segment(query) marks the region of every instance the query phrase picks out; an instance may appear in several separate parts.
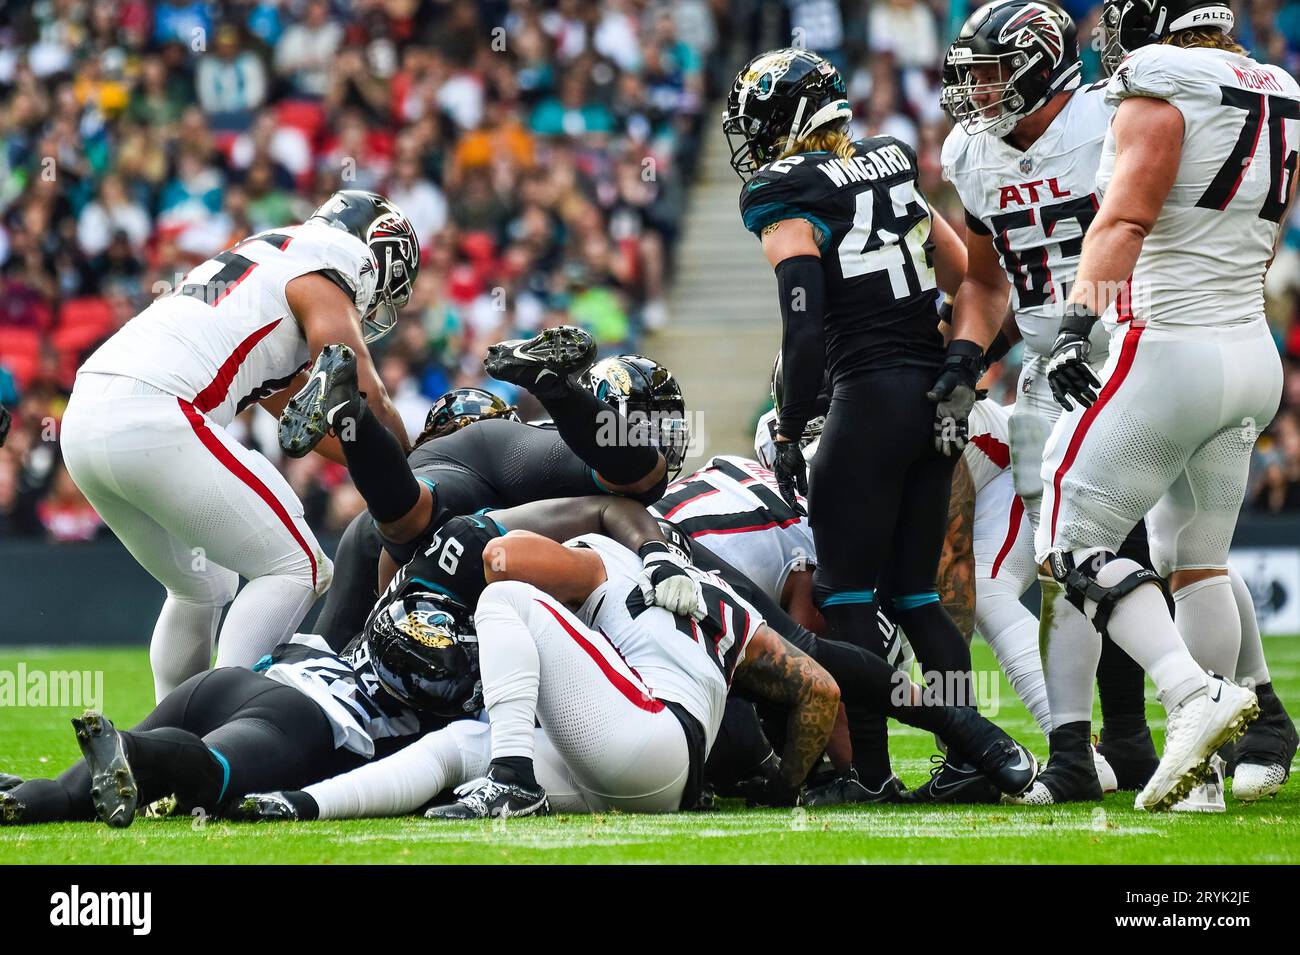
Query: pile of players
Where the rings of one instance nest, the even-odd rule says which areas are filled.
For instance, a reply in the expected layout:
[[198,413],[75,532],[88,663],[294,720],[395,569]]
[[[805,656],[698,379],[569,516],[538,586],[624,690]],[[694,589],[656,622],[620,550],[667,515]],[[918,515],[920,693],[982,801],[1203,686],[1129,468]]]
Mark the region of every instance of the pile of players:
[[[997,0],[975,12],[948,54],[944,101],[960,124],[944,148],[945,169],[969,210],[965,246],[916,190],[915,154],[889,138],[848,141],[843,83],[829,62],[799,49],[764,53],[738,75],[723,130],[741,137],[732,162],[746,179],[741,214],[776,268],[787,332],[772,383],[777,408],[759,425],[755,460],[721,456],[676,481],[691,438],[683,395],[667,368],[638,355],[597,359],[591,336],[567,326],[489,348],[487,373],[533,393],[550,420],[529,425],[490,393],[464,388],[440,398],[410,448],[366,349],[407,303],[421,257],[410,222],[380,195],[342,191],[303,224],[251,237],[205,264],[126,326],[80,369],[61,435],[68,471],[120,539],[168,591],[150,646],[159,706],[130,731],[93,712],[73,722],[84,758],[53,780],[0,776],[0,824],[92,819],[123,827],[151,803],[242,818],[299,820],[411,814],[445,821],[607,810],[662,812],[710,807],[715,796],[743,796],[749,805],[1098,800],[1107,789],[1139,789],[1139,808],[1223,809],[1221,745],[1246,732],[1227,757],[1238,800],[1275,794],[1288,777],[1297,734],[1270,685],[1248,592],[1223,560],[1230,535],[1199,539],[1207,454],[1178,456],[1161,433],[1139,433],[1186,493],[1149,483],[1143,499],[1093,514],[1110,427],[1141,431],[1115,389],[1158,376],[1160,359],[1134,355],[1142,330],[1171,320],[1135,298],[1118,307],[1139,317],[1108,365],[1088,318],[1102,303],[1063,302],[1097,211],[1094,184],[1115,103],[1160,92],[1193,117],[1199,88],[1158,85],[1187,66],[1164,55],[1131,58],[1110,83],[1080,90],[1074,25],[1060,9],[1036,0]],[[346,464],[368,508],[344,534],[333,564],[323,555],[282,477],[225,431],[236,413],[255,401],[276,415],[287,454],[320,453]],[[978,629],[1049,741],[1049,766],[976,711],[968,643]],[[909,792],[888,765],[887,719],[931,731],[945,749],[927,783]],[[1135,624],[1179,641],[1148,667],[1171,714],[1165,756],[1158,760],[1145,719]],[[975,398],[979,373],[1004,354],[1018,328],[1028,351],[1020,398],[1012,412]],[[1183,537],[1157,549],[1177,607],[1171,621],[1139,527],[1149,518],[1162,531],[1182,519]],[[1235,65],[1240,82],[1277,83],[1277,128],[1294,121],[1295,81],[1247,62]],[[1043,589],[1045,660],[1038,651],[1039,622],[1018,601],[1036,577]],[[1234,486],[1221,466],[1209,523],[1219,532]],[[1223,201],[1271,201],[1266,184],[1238,181]],[[1000,324],[1013,287],[1012,320],[990,348],[971,330]],[[937,289],[956,296],[945,358]],[[1100,683],[1104,725],[1097,750],[1090,732],[1094,680]],[[314,634],[296,633],[305,613],[325,593]],[[1113,548],[1086,535],[1126,520]],[[1222,348],[1255,348],[1244,332]],[[913,648],[926,678],[911,680]]]

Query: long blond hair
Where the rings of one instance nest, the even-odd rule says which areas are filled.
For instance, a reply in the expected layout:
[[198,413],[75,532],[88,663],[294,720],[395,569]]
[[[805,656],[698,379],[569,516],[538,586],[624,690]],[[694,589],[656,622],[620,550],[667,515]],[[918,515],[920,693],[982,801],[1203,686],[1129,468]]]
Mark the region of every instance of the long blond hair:
[[1181,30],[1162,39],[1161,43],[1181,48],[1211,48],[1246,55],[1247,51],[1229,34],[1216,29],[1205,27]]
[[820,129],[785,147],[779,158],[783,159],[794,154],[818,151],[832,152],[840,159],[849,160],[854,154],[854,141],[845,128],[836,129]]

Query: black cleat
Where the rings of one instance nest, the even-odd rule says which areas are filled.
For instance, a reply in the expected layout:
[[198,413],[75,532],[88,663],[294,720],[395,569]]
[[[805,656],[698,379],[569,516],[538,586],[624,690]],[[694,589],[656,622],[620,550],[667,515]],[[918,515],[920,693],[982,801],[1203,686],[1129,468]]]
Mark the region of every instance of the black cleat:
[[1019,796],[1030,788],[1038,771],[1037,762],[1032,753],[972,707],[958,707],[953,710],[952,719],[941,735],[950,748],[950,755],[957,759],[956,753],[962,754],[968,766],[984,774],[1000,793],[1011,796]]
[[455,791],[459,798],[453,803],[433,807],[426,811],[425,818],[458,821],[478,819],[523,817],[549,814],[549,805],[546,793],[539,785],[530,786],[501,782],[487,776],[458,787]]
[[279,420],[279,442],[285,453],[294,458],[301,458],[311,451],[349,412],[353,418],[360,413],[361,394],[358,390],[355,354],[347,345],[336,344],[324,346],[311,369],[309,381],[288,403]]
[[97,711],[87,710],[82,717],[72,720],[78,743],[91,775],[91,797],[97,814],[102,821],[113,828],[126,828],[133,822],[138,801],[138,788],[126,755],[124,741],[110,720]]
[[595,361],[597,348],[593,337],[583,329],[572,326],[561,326],[544,330],[531,339],[506,341],[490,346],[484,362],[485,371],[495,379],[516,384],[536,394],[540,388],[543,393],[563,387],[566,379],[587,369]]
[[240,802],[232,814],[234,818],[245,821],[300,821],[301,818],[295,806],[280,792],[247,794]]
[[1008,797],[1008,801],[1028,805],[1050,805],[1071,802],[1100,802],[1103,797],[1103,789],[1099,780],[1087,723],[1075,723],[1053,730],[1049,736],[1049,762],[1027,791],[1017,797]]
[[975,767],[950,762],[942,756],[935,754],[930,758],[933,765],[930,778],[925,784],[906,793],[902,801],[908,803],[935,803],[990,804],[999,802],[1001,795],[995,785]]
[[0,773],[0,792],[7,792],[15,788],[24,781],[21,777],[15,775],[4,773]]
[[890,776],[874,789],[861,782],[855,769],[850,769],[848,773],[819,786],[806,790],[801,803],[806,806],[820,807],[851,804],[896,803],[906,801],[907,791],[902,781],[896,776]]
[[1236,800],[1248,802],[1275,795],[1289,778],[1291,764],[1295,756],[1300,740],[1295,726],[1278,697],[1268,688],[1261,688],[1259,695],[1260,715],[1247,729],[1244,735],[1236,742],[1232,792]]
[[21,802],[8,791],[0,791],[0,826],[11,825],[23,825],[26,809],[25,804]]
[[1145,788],[1159,764],[1159,759],[1148,727],[1144,724],[1138,732],[1122,735],[1107,733],[1104,725],[1097,749],[1114,770],[1118,789],[1139,791]]

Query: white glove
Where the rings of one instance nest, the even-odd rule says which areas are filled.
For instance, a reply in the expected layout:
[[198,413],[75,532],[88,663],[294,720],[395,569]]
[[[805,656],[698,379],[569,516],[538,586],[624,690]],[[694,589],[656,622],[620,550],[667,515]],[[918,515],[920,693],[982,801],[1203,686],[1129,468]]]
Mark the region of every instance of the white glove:
[[659,606],[678,616],[689,616],[699,621],[707,615],[700,583],[686,572],[687,560],[663,543],[655,541],[642,546],[639,553],[643,561],[643,567],[638,582],[643,598],[648,606]]

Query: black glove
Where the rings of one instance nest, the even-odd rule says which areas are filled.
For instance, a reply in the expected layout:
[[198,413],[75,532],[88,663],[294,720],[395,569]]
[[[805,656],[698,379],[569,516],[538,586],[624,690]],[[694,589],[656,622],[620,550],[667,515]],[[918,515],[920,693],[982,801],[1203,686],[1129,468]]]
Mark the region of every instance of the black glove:
[[1086,409],[1096,401],[1101,383],[1090,366],[1090,333],[1099,316],[1084,306],[1076,304],[1067,307],[1047,365],[1047,378],[1055,400],[1068,411],[1073,410],[1072,399]]
[[801,516],[806,516],[806,511],[798,499],[797,494],[806,495],[808,490],[807,477],[807,465],[801,448],[797,440],[781,440],[777,439],[774,443],[774,455],[773,470],[781,496],[794,511]]
[[737,795],[744,796],[747,807],[752,808],[761,806],[774,807],[791,807],[801,804],[801,789],[791,789],[776,775],[769,777],[757,775],[737,782],[736,787]]
[[949,344],[943,370],[926,397],[937,405],[934,426],[936,449],[949,456],[962,453],[968,438],[968,419],[977,397],[975,387],[983,369],[984,350],[977,344],[969,340],[955,339]]

